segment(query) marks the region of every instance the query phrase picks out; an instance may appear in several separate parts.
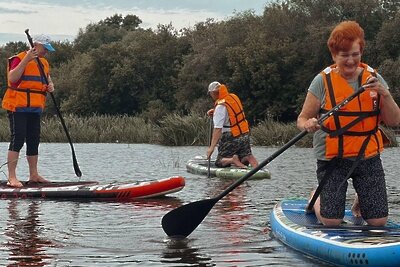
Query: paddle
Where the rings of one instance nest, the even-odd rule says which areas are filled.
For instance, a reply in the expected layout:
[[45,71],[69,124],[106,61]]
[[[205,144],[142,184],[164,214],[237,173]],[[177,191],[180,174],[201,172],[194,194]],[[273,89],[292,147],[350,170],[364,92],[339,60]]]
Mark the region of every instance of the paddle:
[[[72,151],[73,165],[75,172],[75,174],[79,177],[83,176],[82,175],[76,157],[73,145],[69,133],[65,124],[65,122],[58,107],[54,96],[52,92],[49,92],[57,112],[57,114],[60,120],[70,145]],[[47,77],[44,71],[42,63],[38,57],[36,57],[36,60],[41,76],[47,85],[49,84]],[[34,47],[33,41],[29,33],[29,29],[26,29],[25,32],[27,36],[29,42],[32,48]]]
[[[209,146],[211,146],[213,131],[213,121],[211,117],[210,121],[209,134]],[[210,163],[211,159],[211,155],[208,159],[208,175],[207,175],[209,179],[211,176],[210,169],[211,161]]]
[[[309,133],[305,130],[304,130],[293,138],[281,148],[266,159],[248,173],[236,181],[221,193],[214,198],[202,200],[186,204],[171,211],[164,215],[161,221],[164,232],[171,237],[186,237],[191,234],[204,219],[212,208],[217,202],[242,183],[294,144]],[[321,117],[317,122],[320,124],[344,106],[355,97],[364,91],[364,87],[361,87],[351,95],[345,99],[328,112]]]

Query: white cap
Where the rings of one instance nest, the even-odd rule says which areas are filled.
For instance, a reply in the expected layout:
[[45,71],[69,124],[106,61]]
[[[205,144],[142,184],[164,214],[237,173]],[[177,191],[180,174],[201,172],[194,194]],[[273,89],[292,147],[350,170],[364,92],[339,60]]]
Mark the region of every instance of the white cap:
[[221,84],[217,81],[213,81],[215,82],[210,83],[208,87],[208,92],[210,92],[217,91],[219,88]]
[[42,34],[38,34],[40,35],[36,35],[32,38],[34,43],[38,43],[43,45],[48,51],[54,52],[55,50],[51,44],[50,45],[51,40],[49,36]]

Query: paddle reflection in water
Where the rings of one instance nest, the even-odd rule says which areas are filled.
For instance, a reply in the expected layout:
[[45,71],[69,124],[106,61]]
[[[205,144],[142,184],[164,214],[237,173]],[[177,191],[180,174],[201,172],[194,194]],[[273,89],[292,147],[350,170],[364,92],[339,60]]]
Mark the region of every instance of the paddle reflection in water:
[[[9,256],[8,260],[11,262],[6,266],[46,266],[50,261],[51,257],[46,254],[46,248],[54,246],[52,242],[43,237],[44,233],[42,231],[43,226],[39,219],[40,211],[40,201],[25,202],[17,199],[9,200],[8,207],[9,217],[5,231],[5,235],[10,238],[5,242],[5,246],[9,249]],[[20,215],[27,212],[26,216]]]
[[194,266],[213,266],[211,257],[204,255],[200,254],[201,249],[192,247],[193,240],[187,239],[170,239],[166,241],[167,247],[163,252],[162,255],[161,263],[166,264],[170,266],[178,266],[176,265],[185,266],[189,265]]
[[[218,231],[231,232],[228,237],[231,243],[242,243],[243,241],[242,237],[237,235],[241,229],[246,226],[249,222],[252,215],[245,209],[249,204],[247,197],[247,188],[248,184],[245,183],[240,186],[234,191],[227,195],[226,198],[219,203],[215,207],[215,211],[218,215],[217,220],[213,222]],[[212,195],[219,194],[220,188],[224,188],[232,182],[223,181],[220,186],[214,188]]]
[[[228,195],[221,203],[217,204],[213,213],[218,215],[210,219],[206,220],[207,227],[215,230],[216,234],[213,236],[216,238],[208,243],[202,245],[198,248],[190,247],[191,244],[193,247],[197,240],[189,238],[179,239],[172,238],[168,240],[167,245],[168,249],[164,254],[164,258],[175,260],[167,263],[194,264],[197,266],[230,266],[233,264],[239,264],[244,261],[240,258],[241,248],[249,239],[249,235],[243,233],[242,228],[247,225],[252,215],[245,211],[247,196],[246,184],[239,187],[237,191]],[[217,249],[224,255],[222,260],[217,261],[210,256],[202,255],[200,252],[208,249],[212,250]],[[225,180],[209,186],[212,189],[206,194],[213,195],[221,189],[231,182]]]
[[[219,218],[215,223],[218,231],[227,232],[227,241],[230,245],[225,250],[226,255],[223,261],[224,265],[228,264],[243,264],[244,260],[240,258],[242,251],[241,247],[245,244],[248,239],[247,232],[243,230],[249,222],[252,215],[246,211],[246,206],[248,206],[247,193],[247,188],[248,184],[244,183],[234,191],[227,195],[220,203],[215,206],[216,213],[220,215],[215,218]],[[219,188],[225,188],[228,183],[224,184]],[[213,195],[218,193],[216,190]]]
[[[257,259],[261,253],[269,253],[269,248],[266,248],[263,242],[268,233],[268,229],[265,225],[260,225],[257,221],[258,212],[254,205],[250,196],[251,192],[258,184],[263,183],[262,179],[257,181],[245,182],[231,192],[223,199],[215,205],[215,211],[210,211],[216,215],[209,225],[213,225],[218,233],[222,233],[224,237],[222,238],[223,242],[221,248],[221,255],[216,266],[240,266],[249,265]],[[211,188],[215,189],[209,194],[216,195],[222,188],[226,188],[232,181],[228,181],[222,180],[215,186]]]

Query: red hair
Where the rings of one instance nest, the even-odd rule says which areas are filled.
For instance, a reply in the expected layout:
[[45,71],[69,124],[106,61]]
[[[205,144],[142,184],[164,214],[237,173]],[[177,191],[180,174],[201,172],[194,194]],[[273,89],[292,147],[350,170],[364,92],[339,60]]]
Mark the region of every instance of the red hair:
[[327,42],[328,47],[332,55],[336,55],[340,51],[349,51],[354,41],[358,41],[360,46],[360,52],[363,52],[365,46],[364,31],[357,22],[353,21],[343,21],[336,26],[331,33],[329,38]]

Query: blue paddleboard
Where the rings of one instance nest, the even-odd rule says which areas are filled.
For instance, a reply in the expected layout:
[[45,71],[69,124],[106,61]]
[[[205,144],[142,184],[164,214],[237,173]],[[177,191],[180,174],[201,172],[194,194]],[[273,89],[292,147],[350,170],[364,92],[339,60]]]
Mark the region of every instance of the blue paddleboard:
[[303,199],[292,200],[290,199],[282,201],[275,206],[271,214],[270,221],[272,231],[275,237],[285,244],[300,252],[319,259],[325,262],[340,266],[400,266],[400,225],[389,221],[385,227],[375,227],[369,226],[360,218],[353,217],[350,209],[346,209],[344,221],[339,227],[326,227],[319,223],[314,213],[308,214],[305,211],[307,200]]

